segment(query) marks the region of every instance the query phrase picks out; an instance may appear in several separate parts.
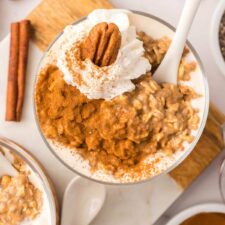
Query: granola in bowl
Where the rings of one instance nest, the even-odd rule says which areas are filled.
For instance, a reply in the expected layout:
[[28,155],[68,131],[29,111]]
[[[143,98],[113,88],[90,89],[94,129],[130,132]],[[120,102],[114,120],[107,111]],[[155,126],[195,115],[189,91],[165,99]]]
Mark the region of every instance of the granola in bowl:
[[[38,75],[35,90],[35,99],[37,118],[41,129],[50,147],[56,154],[60,158],[73,169],[79,173],[100,181],[119,183],[126,183],[144,180],[161,173],[169,168],[185,151],[193,142],[201,124],[203,112],[202,107],[204,100],[204,93],[195,88],[196,83],[192,85],[192,76],[198,68],[197,62],[187,59],[190,53],[188,48],[185,49],[180,65],[178,77],[179,85],[166,84],[158,84],[152,75],[162,60],[170,44],[170,39],[166,37],[160,38],[153,38],[142,30],[136,33],[133,24],[125,29],[121,24],[117,24],[122,36],[119,50],[110,48],[110,39],[104,39],[107,35],[107,31],[97,18],[97,24],[92,27],[83,39],[79,40],[77,45],[68,45],[64,48],[63,35],[59,38],[59,42],[50,50],[46,57],[47,58]],[[107,64],[97,64],[111,51],[109,55],[113,60]],[[99,24],[101,32],[96,32],[94,36],[90,34]],[[56,59],[55,55],[59,52],[61,47],[63,54]],[[76,62],[79,66],[73,66],[74,57]],[[132,13],[128,13],[128,17],[132,17]],[[114,37],[119,40],[118,33]],[[82,47],[84,42],[88,48]],[[111,77],[115,70],[117,73]],[[75,46],[80,46],[77,50]],[[111,23],[105,18],[106,22]]]

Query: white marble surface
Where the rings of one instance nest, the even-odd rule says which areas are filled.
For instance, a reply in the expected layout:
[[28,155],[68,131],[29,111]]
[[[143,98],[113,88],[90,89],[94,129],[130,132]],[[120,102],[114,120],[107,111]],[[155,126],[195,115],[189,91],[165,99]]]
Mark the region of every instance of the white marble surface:
[[[209,81],[211,100],[215,104],[225,113],[225,103],[224,99],[225,79],[220,72],[215,63],[210,50],[210,42],[209,37],[211,17],[218,0],[202,0],[201,5],[199,9],[190,33],[189,39],[198,52],[203,62],[207,76]],[[221,161],[225,156],[224,151],[204,173],[175,204],[171,209],[168,214],[172,215],[188,206],[198,203],[205,202],[220,202],[221,200],[218,189],[218,175],[219,165]],[[148,12],[161,18],[176,26],[184,1],[185,0],[138,0],[140,1],[132,0],[110,0],[115,6]],[[8,32],[8,27],[11,22],[22,18],[41,0],[0,0],[0,41]],[[67,183],[68,179],[71,175],[71,172],[66,170],[52,157],[52,161],[48,162],[48,169],[53,178],[57,178],[57,172],[59,170],[64,169],[67,176],[62,177],[62,183]],[[26,147],[29,148],[36,134],[26,132],[20,135],[24,142],[28,143]],[[46,158],[44,157],[49,157],[50,153],[47,151],[40,155],[39,153],[38,158],[41,160]],[[19,133],[19,128],[9,135],[16,140],[17,136]],[[60,193],[63,191],[59,184],[55,184]],[[36,129],[34,122],[29,125]],[[0,135],[5,128],[0,127]],[[55,162],[57,166],[57,171],[55,169]],[[29,140],[30,144],[26,141]],[[132,210],[130,213],[134,213]],[[133,224],[138,224],[134,222]]]

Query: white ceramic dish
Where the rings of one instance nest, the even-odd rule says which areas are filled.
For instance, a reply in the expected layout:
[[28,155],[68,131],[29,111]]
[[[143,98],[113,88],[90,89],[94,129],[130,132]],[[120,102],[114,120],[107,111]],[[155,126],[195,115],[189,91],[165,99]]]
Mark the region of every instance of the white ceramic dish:
[[[88,166],[88,162],[81,162],[84,164],[80,165],[77,161],[77,156],[74,158],[69,155],[73,155],[68,150],[64,152],[56,148],[52,142],[46,138],[39,127],[39,129],[42,136],[45,142],[54,155],[60,160],[63,164],[74,172],[80,175],[98,182],[110,184],[132,183],[136,183],[142,181],[148,180],[160,174],[169,172],[171,170],[183,161],[190,153],[193,149],[197,143],[203,131],[206,121],[208,113],[209,101],[209,94],[207,80],[204,74],[202,64],[197,54],[189,42],[187,44],[190,50],[190,52],[187,58],[187,61],[195,61],[198,65],[196,71],[193,73],[191,81],[184,83],[193,87],[196,91],[204,97],[197,101],[198,102],[193,102],[194,107],[201,108],[199,113],[200,121],[199,130],[192,134],[196,137],[191,144],[185,144],[185,151],[179,151],[171,157],[159,154],[160,159],[160,163],[156,165],[157,171],[154,175],[145,179],[133,181],[122,182],[117,180],[112,177],[104,176],[99,179],[99,174],[95,173],[91,173]],[[154,16],[145,13],[133,11],[133,13],[130,17],[131,24],[135,25],[138,30],[146,32],[149,35],[154,38],[161,38],[165,36],[172,38],[175,30],[173,27],[164,21]],[[61,33],[49,47],[47,52],[52,48],[53,48],[57,41],[63,33]],[[39,66],[37,73],[38,75],[42,66],[45,61],[46,53],[42,59]],[[86,19],[84,18],[79,21],[73,24],[74,25]],[[40,125],[36,114],[36,119],[38,126]],[[35,102],[34,105],[35,108]]]
[[[27,151],[20,146],[13,142],[3,137],[0,137],[0,146],[6,154],[7,159],[11,162],[11,158],[14,159],[10,152],[14,153],[24,161],[28,167],[28,171],[33,171],[29,174],[33,174],[32,176],[28,178],[33,180],[30,182],[35,182],[39,189],[40,187],[43,192],[44,192],[44,199],[43,210],[40,215],[42,215],[41,217],[34,221],[34,224],[59,225],[58,202],[56,196],[55,190],[49,178],[44,169],[38,161]],[[23,223],[26,224],[28,223]]]
[[219,27],[222,16],[225,10],[225,2],[224,0],[220,0],[216,8],[212,17],[211,23],[210,36],[210,44],[211,50],[213,54],[214,59],[217,65],[225,77],[225,62],[222,55],[220,48],[219,41]]
[[[224,213],[225,215],[225,205],[221,204],[214,203],[211,203],[207,204],[203,204],[194,206],[183,211],[179,213],[170,220],[166,225],[179,225],[187,219],[191,217],[200,213],[214,212],[217,213]],[[217,224],[213,224],[211,225],[215,225]]]

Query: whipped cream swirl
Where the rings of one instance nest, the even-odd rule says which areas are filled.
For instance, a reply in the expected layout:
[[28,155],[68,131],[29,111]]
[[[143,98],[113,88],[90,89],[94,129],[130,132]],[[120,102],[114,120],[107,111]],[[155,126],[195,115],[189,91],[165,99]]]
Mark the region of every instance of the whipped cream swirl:
[[[143,42],[137,39],[136,34],[136,28],[130,24],[129,17],[130,11],[115,9],[108,10],[102,9],[98,9],[89,14],[86,20],[76,25],[70,25],[66,27],[63,34],[60,39],[60,52],[57,61],[57,65],[64,75],[64,80],[69,84],[76,87],[78,89],[90,99],[104,99],[109,100],[117,96],[135,89],[135,85],[131,81],[137,78],[144,74],[152,68],[148,60],[143,56],[144,54]],[[79,50],[78,47],[78,43],[83,40],[94,26],[100,22],[115,23],[118,27],[121,33],[122,39],[121,45],[115,62],[109,66],[101,67],[96,66],[90,59],[86,59],[83,61],[77,59],[76,54]]]

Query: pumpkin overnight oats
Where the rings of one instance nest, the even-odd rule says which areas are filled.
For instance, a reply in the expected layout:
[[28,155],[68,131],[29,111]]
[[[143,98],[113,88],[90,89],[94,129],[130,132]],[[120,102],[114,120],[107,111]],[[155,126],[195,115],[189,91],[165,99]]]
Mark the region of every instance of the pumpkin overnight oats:
[[[129,23],[130,12],[122,10],[96,10],[89,15],[85,21],[73,26],[67,27],[56,45],[47,54],[45,62],[38,76],[35,91],[35,100],[37,116],[41,130],[51,146],[57,153],[59,157],[70,157],[69,161],[74,160],[74,164],[78,165],[81,161],[81,169],[88,169],[91,175],[103,181],[113,180],[117,182],[139,181],[153,176],[161,172],[155,165],[160,162],[160,156],[167,156],[174,160],[173,156],[180,152],[185,151],[185,145],[192,143],[194,139],[193,131],[197,131],[200,123],[199,109],[193,106],[192,102],[197,99],[202,98],[201,94],[196,92],[193,88],[182,83],[191,80],[192,72],[196,70],[197,64],[186,60],[190,50],[185,49],[179,68],[178,76],[179,86],[167,83],[158,84],[152,75],[161,62],[171,42],[169,38],[154,39],[142,31],[137,32],[135,27]],[[122,23],[118,23],[118,18],[124,19]]]
[[[3,154],[0,158],[0,162],[3,169],[8,167],[4,163],[10,163],[15,170],[15,175],[9,172],[0,177],[0,225],[51,225],[51,217],[50,207],[44,187],[40,178],[32,168],[19,156],[6,146],[0,145],[0,154]],[[2,161],[2,156],[5,160]]]

